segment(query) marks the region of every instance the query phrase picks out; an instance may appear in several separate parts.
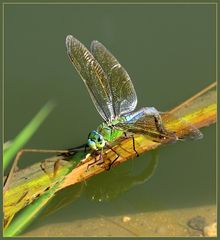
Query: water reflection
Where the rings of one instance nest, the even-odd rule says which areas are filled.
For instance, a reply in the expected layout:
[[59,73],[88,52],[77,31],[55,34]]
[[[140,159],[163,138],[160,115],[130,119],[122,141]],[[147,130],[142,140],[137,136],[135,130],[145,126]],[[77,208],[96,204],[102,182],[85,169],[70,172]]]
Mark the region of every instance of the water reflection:
[[[112,169],[101,174],[97,175],[85,182],[80,183],[62,190],[55,196],[42,213],[42,218],[68,205],[73,203],[74,201],[82,196],[83,192],[86,198],[91,200],[100,202],[105,201],[110,201],[117,198],[125,192],[138,185],[147,182],[153,175],[157,167],[159,155],[158,150],[154,150],[150,155],[149,153],[149,159],[144,159],[141,164],[141,169],[134,169],[134,164],[129,162],[126,164],[121,165],[116,168]],[[136,162],[136,159],[132,160]]]

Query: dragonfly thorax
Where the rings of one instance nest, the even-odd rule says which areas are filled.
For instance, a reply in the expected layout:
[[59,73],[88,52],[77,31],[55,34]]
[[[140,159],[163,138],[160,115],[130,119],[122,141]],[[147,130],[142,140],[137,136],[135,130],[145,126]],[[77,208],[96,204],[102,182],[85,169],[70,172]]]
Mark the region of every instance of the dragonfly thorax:
[[117,127],[117,123],[122,122],[126,119],[122,118],[124,117],[120,117],[107,123],[108,122],[104,122],[99,125],[96,131],[94,130],[90,132],[88,138],[87,143],[89,147],[93,150],[101,150],[106,144],[106,142],[112,143],[113,142],[124,134],[123,130],[121,130]]
[[112,120],[112,121],[108,123],[104,122],[98,126],[97,131],[100,135],[101,134],[106,142],[114,142],[115,140],[123,135],[123,131],[121,130],[117,127],[117,123],[121,122],[125,119],[121,118],[116,118],[118,119]]

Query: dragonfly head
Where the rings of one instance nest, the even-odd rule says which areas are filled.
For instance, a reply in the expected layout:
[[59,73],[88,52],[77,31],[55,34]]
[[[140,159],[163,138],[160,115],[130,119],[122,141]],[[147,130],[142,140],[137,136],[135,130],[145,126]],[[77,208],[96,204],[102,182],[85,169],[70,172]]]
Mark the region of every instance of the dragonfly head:
[[89,133],[87,143],[89,147],[93,150],[98,150],[102,149],[105,145],[105,141],[102,135],[97,132],[97,131],[94,130]]

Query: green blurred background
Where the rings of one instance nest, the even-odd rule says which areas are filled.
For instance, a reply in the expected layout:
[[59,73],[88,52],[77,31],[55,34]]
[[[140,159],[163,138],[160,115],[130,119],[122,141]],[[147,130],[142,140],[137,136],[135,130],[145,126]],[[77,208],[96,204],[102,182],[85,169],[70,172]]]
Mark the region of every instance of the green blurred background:
[[[5,77],[4,81],[5,105],[4,119],[5,123],[5,141],[13,139],[47,101],[53,99],[57,105],[55,109],[26,147],[30,148],[61,149],[76,146],[85,142],[89,131],[95,128],[102,120],[96,111],[82,81],[70,63],[66,53],[65,44],[65,38],[68,34],[72,34],[88,47],[91,41],[96,39],[103,43],[117,58],[122,65],[126,68],[134,84],[138,97],[138,108],[145,106],[153,106],[162,111],[166,111],[185,100],[211,83],[215,80],[215,6],[194,4],[172,5],[160,4],[162,5],[146,4],[136,5],[116,4],[105,5],[99,4],[70,4],[62,5],[44,4],[11,4],[5,6],[5,31],[4,35],[5,47]],[[76,215],[69,216],[67,211],[78,212],[83,209],[84,214],[92,216],[100,211],[110,215],[118,214],[118,209],[123,206],[122,211],[129,212],[147,211],[159,208],[169,208],[193,206],[197,206],[215,203],[215,126],[203,130],[205,137],[200,141],[180,143],[162,148],[160,152],[160,160],[158,168],[152,179],[147,183],[131,189],[112,202],[92,203],[84,194],[77,202],[59,212],[53,217],[49,217],[40,224],[47,222],[73,220]],[[136,161],[125,164],[130,174],[134,174],[145,165],[149,154],[145,154]],[[108,173],[103,175],[103,180],[111,177]]]

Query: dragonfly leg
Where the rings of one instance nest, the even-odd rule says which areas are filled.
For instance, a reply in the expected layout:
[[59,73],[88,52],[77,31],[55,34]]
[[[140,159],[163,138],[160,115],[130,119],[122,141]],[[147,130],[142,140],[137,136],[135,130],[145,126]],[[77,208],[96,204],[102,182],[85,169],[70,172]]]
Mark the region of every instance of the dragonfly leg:
[[7,177],[6,178],[3,189],[3,194],[7,191],[10,183],[16,170],[18,167],[18,162],[22,155],[27,152],[32,153],[52,153],[57,154],[66,153],[69,151],[67,150],[51,150],[35,149],[22,149],[17,153],[12,166],[10,171]]
[[133,149],[136,154],[137,157],[139,157],[139,154],[136,149],[135,144],[136,146],[134,136],[132,133],[129,137],[126,132],[124,132],[125,138],[132,138]]
[[[85,171],[88,171],[94,164],[99,165],[103,164],[105,161],[103,159],[103,149],[101,149],[101,151],[99,155],[99,160],[97,160],[99,161],[95,160],[91,163],[90,162],[87,166],[87,170]],[[106,142],[106,147],[113,151],[117,156],[116,157],[108,166],[109,167],[105,169],[107,170],[110,170],[111,166],[116,162],[120,155],[111,147],[111,145]]]
[[103,161],[103,147],[100,152],[99,159],[99,161]]
[[92,162],[87,165],[87,167],[86,171],[87,171],[94,165],[99,165],[103,163],[104,163],[103,158],[103,149],[101,149],[101,151],[99,155],[99,159],[98,160],[96,159]]
[[87,173],[91,167],[98,161],[94,160],[93,162],[88,164],[86,170]]
[[137,151],[135,147],[135,142],[134,135],[130,136],[132,137],[133,147],[134,152],[135,151],[137,157],[139,157],[139,153]]
[[107,170],[110,170],[111,166],[116,162],[120,155],[112,148],[110,144],[106,143],[106,147],[107,147],[117,155],[115,159],[110,163]]

